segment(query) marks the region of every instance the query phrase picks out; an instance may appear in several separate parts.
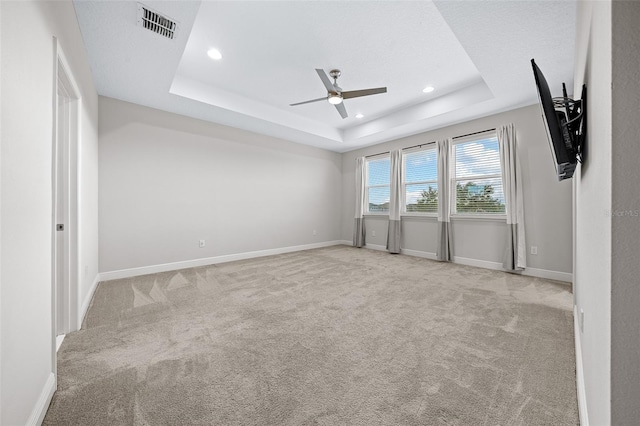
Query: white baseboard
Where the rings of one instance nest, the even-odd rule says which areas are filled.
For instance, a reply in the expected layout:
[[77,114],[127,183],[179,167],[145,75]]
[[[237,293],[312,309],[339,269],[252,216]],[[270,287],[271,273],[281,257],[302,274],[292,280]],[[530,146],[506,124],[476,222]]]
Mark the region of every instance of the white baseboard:
[[[98,282],[131,277],[188,268],[273,255],[338,245],[352,246],[352,241],[344,240],[334,240],[325,242],[256,251],[213,257],[141,267],[99,273],[84,301],[80,313],[80,323],[81,325]],[[523,275],[568,282],[572,282],[572,274],[568,273],[534,268],[528,268],[522,273]],[[471,266],[503,271],[502,263],[454,256],[453,261],[455,263]],[[435,253],[406,249],[401,249],[401,254],[430,259],[437,260]],[[366,244],[364,248],[380,251],[387,251],[386,246],[374,244]]]
[[66,335],[62,334],[64,335],[60,335],[56,336],[56,352],[58,352],[63,342]]
[[[568,273],[535,268],[526,268],[522,273],[522,275],[554,280],[566,282],[570,284],[572,281],[572,274]],[[453,263],[500,271],[504,271],[502,263],[455,256],[453,258]],[[437,260],[436,253],[427,252],[407,249],[401,249],[401,254],[430,259],[433,260]],[[386,247],[381,245],[367,244],[364,248],[381,251],[386,251]]]
[[587,404],[584,377],[581,343],[581,336],[577,306],[574,304],[574,330],[575,342],[576,364],[576,380],[577,390],[578,408],[580,424],[582,426],[589,426]]
[[[405,249],[401,249],[400,254],[417,257],[429,259],[436,260],[437,258],[435,253],[426,252],[415,250]],[[386,246],[373,244],[365,244],[365,248],[378,251],[387,251]]]
[[455,256],[453,258],[453,262],[459,264],[470,266],[478,267],[488,269],[504,271],[502,263],[490,261],[481,260]]
[[[528,267],[520,273],[525,276],[529,276],[565,282],[571,285],[573,277],[571,273],[561,272],[535,268],[530,268]],[[454,256],[453,262],[465,265],[485,268],[488,269],[504,271],[502,263]]]
[[56,378],[54,373],[52,372],[47,379],[38,399],[26,424],[28,426],[39,426],[43,421],[56,388]]
[[573,280],[573,274],[571,273],[555,271],[548,270],[535,268],[526,268],[522,273],[522,275],[560,281],[565,282],[571,284]]
[[343,240],[334,240],[325,242],[279,248],[248,252],[205,258],[141,267],[113,271],[101,272],[99,275],[100,281],[106,281],[156,273],[209,265],[240,260],[255,258],[274,255],[299,251],[345,244]]
[[403,254],[416,257],[424,258],[432,260],[437,260],[437,256],[436,253],[427,252],[414,250],[406,249],[401,249],[401,254]]
[[82,303],[82,304],[78,313],[78,330],[82,327],[83,320],[87,312],[96,289],[99,282],[103,280],[101,275],[99,272],[94,279],[94,280]]

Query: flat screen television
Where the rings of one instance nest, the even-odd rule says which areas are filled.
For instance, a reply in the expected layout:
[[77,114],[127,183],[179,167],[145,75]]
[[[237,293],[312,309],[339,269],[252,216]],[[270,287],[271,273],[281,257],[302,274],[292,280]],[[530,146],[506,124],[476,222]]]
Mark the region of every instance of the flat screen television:
[[543,120],[546,128],[558,180],[568,179],[572,178],[578,162],[582,159],[582,151],[586,128],[584,119],[586,103],[586,85],[582,89],[582,99],[575,101],[567,96],[566,87],[563,82],[563,98],[553,98],[546,80],[543,74],[532,58],[531,62],[539,97]]

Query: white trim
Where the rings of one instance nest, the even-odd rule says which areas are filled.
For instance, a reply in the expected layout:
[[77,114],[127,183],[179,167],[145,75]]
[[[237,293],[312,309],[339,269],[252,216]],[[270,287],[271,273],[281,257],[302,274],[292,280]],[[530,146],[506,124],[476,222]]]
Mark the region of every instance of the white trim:
[[56,352],[58,352],[61,346],[63,341],[66,336],[65,334],[61,335],[56,336]]
[[534,268],[527,267],[522,273],[522,275],[535,277],[553,280],[560,281],[564,282],[571,286],[573,278],[573,273],[562,272],[549,270]]
[[[520,273],[524,276],[528,276],[559,281],[565,282],[570,285],[572,281],[572,273],[547,270],[543,269],[533,268],[528,267]],[[454,256],[453,261],[455,263],[466,265],[507,272],[504,269],[502,263]]]
[[[119,270],[102,272],[97,275],[90,290],[86,296],[81,309],[80,326],[89,306],[97,285],[101,281],[105,281],[188,268],[267,256],[338,245],[354,246],[351,240],[334,240],[325,242],[248,252],[162,264]],[[571,282],[573,274],[569,273],[533,268],[527,268],[522,275],[567,282]],[[502,263],[454,256],[453,263],[495,270],[504,271]],[[438,260],[435,253],[406,249],[401,249],[401,254],[434,260]],[[366,244],[364,248],[379,251],[387,251],[385,245],[371,244]]]
[[38,399],[26,424],[28,426],[40,426],[43,421],[56,388],[56,379],[55,375],[52,371],[48,377]]
[[401,254],[433,260],[437,260],[437,256],[436,253],[427,252],[414,250],[406,249],[401,249]]
[[579,418],[581,426],[589,426],[586,394],[581,345],[581,336],[577,306],[574,305],[573,316],[575,343],[576,365],[576,376],[577,394]]
[[[78,155],[81,135],[81,124],[80,113],[82,106],[80,91],[66,56],[57,38],[53,36],[54,61],[53,68],[53,115],[52,138],[53,145],[52,172],[52,290],[52,334],[53,338],[52,349],[55,349],[55,337],[60,332],[69,332],[80,328],[76,321],[78,317],[79,255],[79,210],[78,187],[79,159]],[[63,91],[68,101],[69,127],[69,134],[65,151],[60,151],[58,109],[59,90]],[[57,238],[64,238],[64,243],[66,285],[64,302],[60,299],[61,295],[57,283],[58,276],[56,255],[58,251]],[[59,157],[62,153],[66,157],[62,172],[66,174],[65,190],[66,198],[62,200],[65,205],[63,217],[58,217],[59,163]],[[64,223],[65,230],[63,235],[59,235],[55,229],[56,223]],[[56,365],[55,351],[52,351],[54,370]],[[64,314],[60,325],[58,315],[60,313]]]
[[[140,267],[120,270],[101,272],[99,276],[100,281],[105,281],[126,278],[143,275],[209,265],[267,256],[332,246],[345,244],[345,241],[338,240],[279,248],[248,252],[205,258]],[[346,242],[350,245],[352,242]]]
[[78,321],[77,325],[78,325],[77,329],[81,329],[84,318],[88,310],[94,294],[97,287],[100,281],[103,281],[101,273],[97,273],[95,278],[84,299],[78,313]]
[[[406,249],[401,249],[401,254],[409,256],[424,258],[433,260],[437,260],[437,257],[435,253],[421,251]],[[382,245],[370,244],[366,244],[365,248],[378,251],[387,251],[386,247]]]
[[[570,273],[533,268],[526,268],[522,273],[522,275],[565,282],[570,285],[572,281],[572,274]],[[453,263],[499,271],[506,272],[503,267],[502,263],[490,261],[454,256]],[[434,260],[438,260],[435,253],[406,249],[401,249],[401,254]],[[364,248],[380,251],[386,251],[386,247],[382,245],[366,244]],[[341,243],[348,245],[352,244],[347,241]]]
[[490,261],[481,260],[455,256],[453,258],[453,262],[459,264],[470,266],[478,267],[487,269],[504,271],[502,263]]

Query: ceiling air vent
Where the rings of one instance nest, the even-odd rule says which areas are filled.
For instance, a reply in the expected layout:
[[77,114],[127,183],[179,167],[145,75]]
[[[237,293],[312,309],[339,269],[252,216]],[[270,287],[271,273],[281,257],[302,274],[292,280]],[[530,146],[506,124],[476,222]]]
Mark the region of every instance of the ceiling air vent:
[[138,2],[137,7],[137,25],[154,32],[166,38],[173,39],[177,28],[177,23],[165,16],[164,16],[142,4]]

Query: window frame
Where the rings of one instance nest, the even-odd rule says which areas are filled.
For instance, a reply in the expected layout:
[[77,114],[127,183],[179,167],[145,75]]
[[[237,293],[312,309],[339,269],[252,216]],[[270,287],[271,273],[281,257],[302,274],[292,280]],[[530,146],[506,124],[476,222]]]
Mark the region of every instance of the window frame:
[[388,160],[390,166],[390,153],[385,153],[367,157],[365,157],[365,194],[364,192],[365,209],[363,213],[364,215],[387,216],[390,214],[389,210],[385,211],[370,211],[369,194],[369,188],[389,188],[389,193],[391,190],[391,170],[389,176],[389,183],[387,184],[369,185],[369,166],[370,162],[375,161],[386,159]]
[[[467,176],[458,178],[456,174],[457,167],[456,154],[457,146],[468,143],[483,141],[489,139],[497,139],[497,130],[491,130],[457,138],[453,140],[451,145],[450,160],[450,179],[451,183],[450,188],[449,199],[450,215],[452,219],[471,219],[494,220],[501,221],[506,220],[507,208],[505,199],[505,211],[494,213],[485,212],[479,213],[464,212],[460,213],[457,210],[457,185],[459,181],[470,181],[476,179],[484,180],[487,179],[500,179],[502,182],[503,172],[503,168],[502,161],[500,161],[500,174],[491,174]],[[498,154],[501,159],[501,149],[498,141]]]
[[[401,199],[402,205],[401,212],[401,216],[434,217],[438,217],[438,211],[434,212],[408,212],[406,209],[406,196],[407,192],[406,187],[408,185],[427,184],[435,184],[436,188],[438,185],[438,178],[440,171],[437,162],[437,155],[436,144],[432,143],[427,146],[421,146],[409,149],[402,150],[402,173],[401,180],[402,194]],[[433,151],[436,155],[436,179],[427,181],[414,181],[406,182],[406,155],[422,151]],[[438,199],[438,204],[440,201],[440,196]]]

